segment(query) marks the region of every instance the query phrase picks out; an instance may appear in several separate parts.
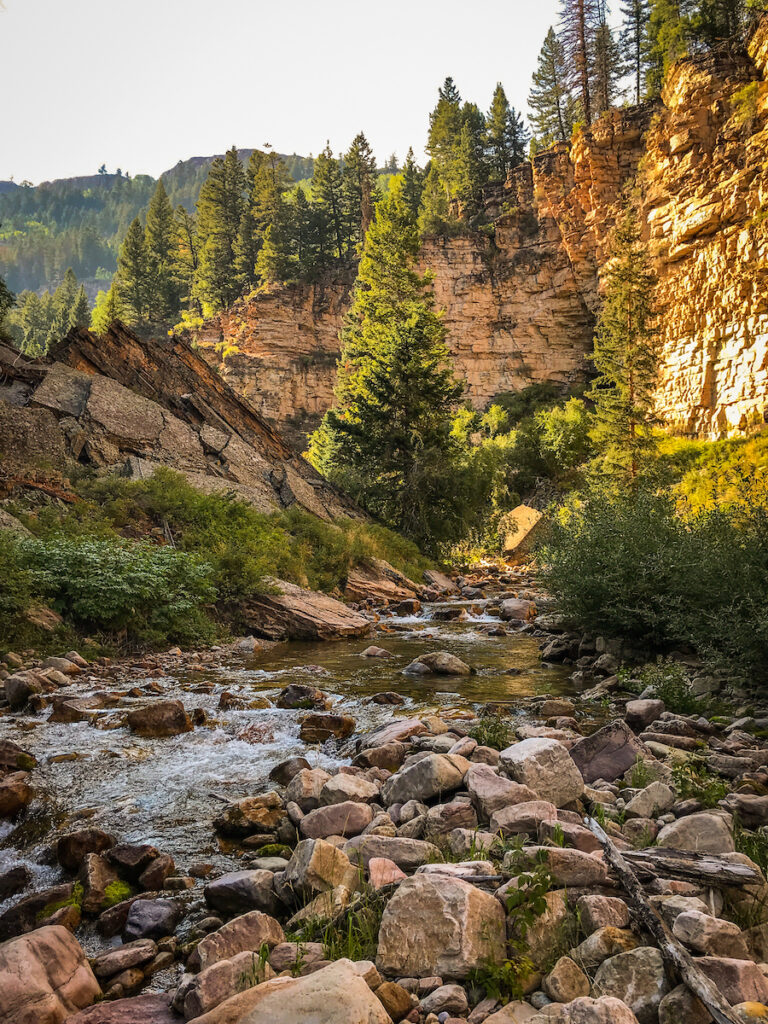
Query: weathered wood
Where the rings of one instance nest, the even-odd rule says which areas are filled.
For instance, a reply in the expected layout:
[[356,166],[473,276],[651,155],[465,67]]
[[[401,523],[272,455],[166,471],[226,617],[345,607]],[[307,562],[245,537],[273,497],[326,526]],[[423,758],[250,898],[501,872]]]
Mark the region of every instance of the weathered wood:
[[711,855],[666,848],[654,848],[640,851],[624,851],[624,857],[638,871],[656,876],[670,877],[683,880],[700,882],[708,886],[723,887],[754,885],[762,884],[764,880],[759,870],[744,863],[728,860]]
[[673,935],[654,907],[647,900],[641,884],[624,855],[620,853],[595,818],[587,817],[585,823],[602,844],[605,859],[616,875],[628,895],[637,921],[656,941],[665,963],[674,976],[679,978],[702,1003],[717,1024],[739,1024],[739,1020],[714,984],[696,965],[691,955]]

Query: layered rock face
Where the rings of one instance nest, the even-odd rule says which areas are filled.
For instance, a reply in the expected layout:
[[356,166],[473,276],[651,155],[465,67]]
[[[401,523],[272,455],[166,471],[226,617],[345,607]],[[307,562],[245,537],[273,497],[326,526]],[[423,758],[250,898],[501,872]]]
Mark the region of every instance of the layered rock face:
[[[661,356],[657,408],[669,428],[710,438],[744,430],[762,419],[768,399],[768,318],[765,256],[768,222],[762,213],[768,194],[768,20],[763,19],[745,51],[728,49],[684,60],[671,70],[661,101],[626,110],[613,110],[569,145],[556,146],[519,168],[488,199],[488,211],[495,223],[495,242],[480,235],[425,239],[422,264],[434,272],[435,300],[444,313],[457,372],[467,381],[469,399],[480,409],[497,395],[543,380],[568,386],[586,374],[609,234],[623,186],[636,178],[641,186],[645,225],[659,281],[656,298]],[[298,286],[245,300],[204,326],[197,339],[207,360],[220,364],[224,378],[295,439],[317,423],[332,399],[339,330],[350,300],[351,280],[339,279],[322,285]],[[755,82],[752,101],[740,100],[738,91]]]

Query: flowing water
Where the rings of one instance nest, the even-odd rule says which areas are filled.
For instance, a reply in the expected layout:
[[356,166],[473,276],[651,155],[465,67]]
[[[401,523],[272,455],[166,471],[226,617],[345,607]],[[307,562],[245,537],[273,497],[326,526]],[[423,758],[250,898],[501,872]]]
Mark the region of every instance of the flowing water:
[[[10,823],[0,824],[0,872],[21,861],[32,868],[37,886],[54,884],[61,875],[45,851],[57,830],[91,824],[116,834],[122,842],[151,843],[173,855],[181,872],[196,860],[231,869],[236,863],[229,848],[217,840],[211,822],[225,799],[235,799],[272,789],[267,777],[274,764],[299,753],[320,768],[348,763],[354,754],[354,739],[312,747],[299,740],[299,724],[306,711],[279,709],[273,703],[288,683],[309,683],[322,689],[333,702],[332,711],[354,716],[357,735],[395,717],[431,712],[470,718],[487,702],[504,702],[518,719],[526,714],[521,699],[536,694],[564,695],[573,692],[565,669],[542,666],[537,642],[521,632],[491,638],[486,631],[499,620],[485,614],[480,601],[471,603],[466,620],[445,623],[432,618],[443,606],[428,606],[420,617],[387,619],[373,641],[393,654],[392,659],[362,658],[359,653],[372,641],[363,639],[278,644],[262,654],[199,671],[154,677],[167,698],[180,698],[189,712],[202,707],[209,721],[192,732],[169,738],[138,738],[125,727],[99,729],[88,723],[46,723],[42,716],[17,715],[0,718],[0,738],[10,738],[32,752],[40,763],[32,778],[38,795],[23,823],[14,829]],[[402,675],[402,668],[419,655],[434,650],[447,650],[470,664],[477,672],[468,677]],[[401,706],[378,705],[369,699],[374,693],[395,690],[406,699]],[[218,707],[223,690],[232,694],[239,706],[223,710]],[[114,710],[99,715],[104,726],[114,719]],[[77,684],[77,696],[97,690]],[[144,686],[153,679],[142,676],[135,684]]]

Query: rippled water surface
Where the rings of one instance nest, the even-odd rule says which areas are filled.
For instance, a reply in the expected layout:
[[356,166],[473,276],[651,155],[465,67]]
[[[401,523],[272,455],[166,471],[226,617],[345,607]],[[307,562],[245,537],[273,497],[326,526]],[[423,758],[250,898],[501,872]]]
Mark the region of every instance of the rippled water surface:
[[[455,623],[431,622],[432,607],[420,618],[387,620],[374,639],[280,644],[244,662],[173,676],[156,676],[165,697],[179,698],[190,712],[202,707],[209,723],[181,736],[157,739],[136,738],[126,727],[104,730],[87,723],[47,724],[43,715],[0,717],[0,734],[21,744],[39,759],[33,781],[40,795],[20,827],[0,826],[0,871],[21,859],[33,867],[38,885],[56,879],[56,869],[40,866],[41,851],[58,826],[74,827],[86,820],[119,836],[125,842],[150,842],[174,856],[181,871],[194,859],[231,866],[230,851],[216,840],[211,823],[223,800],[252,795],[269,788],[268,773],[274,765],[288,756],[303,754],[317,767],[349,763],[355,740],[311,748],[299,739],[299,723],[306,711],[278,709],[272,705],[283,687],[292,682],[316,684],[333,700],[333,710],[354,716],[358,735],[394,717],[433,711],[468,715],[486,702],[507,702],[514,715],[519,698],[541,693],[564,694],[573,692],[564,669],[542,667],[537,642],[522,633],[490,638],[483,630],[497,622],[476,609],[467,620]],[[403,675],[401,669],[420,654],[444,649],[467,661],[477,672],[469,677]],[[368,698],[383,690],[397,690],[406,700],[398,707],[374,704]],[[392,659],[361,658],[360,653],[372,641],[392,653]],[[225,689],[246,706],[221,711],[218,700]],[[77,696],[96,690],[77,683]],[[142,676],[135,684],[143,686],[152,679]]]

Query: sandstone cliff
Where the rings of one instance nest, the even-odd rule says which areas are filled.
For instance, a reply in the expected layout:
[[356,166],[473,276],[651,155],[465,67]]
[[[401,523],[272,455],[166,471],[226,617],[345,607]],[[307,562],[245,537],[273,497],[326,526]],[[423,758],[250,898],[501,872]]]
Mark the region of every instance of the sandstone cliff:
[[[495,396],[543,380],[569,385],[586,374],[608,236],[624,184],[637,179],[643,196],[643,215],[659,282],[656,296],[661,354],[658,412],[671,429],[708,437],[741,431],[762,418],[768,403],[768,290],[766,278],[768,175],[768,19],[763,20],[745,50],[730,48],[683,60],[672,69],[660,101],[610,113],[568,145],[556,146],[519,168],[487,198],[495,228],[494,241],[480,235],[425,239],[422,262],[435,273],[435,300],[444,312],[457,371],[467,380],[469,399],[481,409]],[[319,286],[300,286],[244,300],[203,327],[196,339],[207,360],[220,363],[223,377],[268,417],[296,436],[316,423],[332,399],[339,329],[349,301],[350,281],[338,280]],[[748,103],[742,89],[753,84]]]

